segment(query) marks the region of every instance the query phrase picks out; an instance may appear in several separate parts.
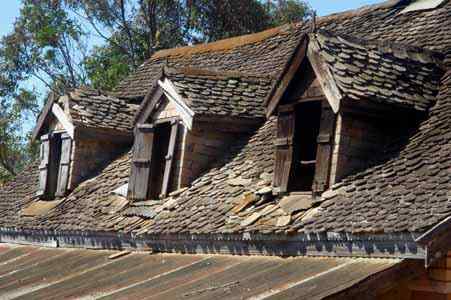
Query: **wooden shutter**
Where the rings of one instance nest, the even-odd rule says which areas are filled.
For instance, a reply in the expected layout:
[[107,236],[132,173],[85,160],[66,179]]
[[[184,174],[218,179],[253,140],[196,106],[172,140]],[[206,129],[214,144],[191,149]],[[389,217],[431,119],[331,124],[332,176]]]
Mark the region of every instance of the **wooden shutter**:
[[41,136],[40,153],[39,177],[39,184],[37,194],[37,196],[44,197],[46,197],[48,192],[48,179],[50,151],[50,143],[49,134]]
[[128,189],[128,198],[131,200],[146,200],[149,190],[150,168],[154,136],[154,126],[149,124],[138,124],[135,133],[135,141],[134,143],[131,170]]
[[276,151],[276,159],[275,164],[273,185],[279,188],[279,192],[286,192],[288,189],[290,174],[292,169],[293,153],[293,144],[295,124],[295,112],[293,106],[279,106],[279,109],[277,125],[277,131],[275,143]]
[[165,158],[166,162],[165,163],[165,167],[161,193],[160,197],[166,197],[170,180],[173,162],[173,158],[175,150],[175,146],[177,137],[178,129],[178,122],[179,121],[175,120],[171,122],[171,128],[170,139],[168,148],[168,152]]
[[328,188],[329,182],[329,177],[333,144],[334,134],[335,130],[336,116],[332,109],[327,102],[323,101],[321,116],[321,120],[319,134],[317,140],[318,145],[316,157],[316,161],[315,174],[312,190],[316,194],[324,192]]
[[62,197],[66,195],[68,184],[70,173],[70,168],[72,148],[72,138],[66,133],[61,134],[61,155],[59,167],[57,183],[57,187],[55,195],[59,197]]

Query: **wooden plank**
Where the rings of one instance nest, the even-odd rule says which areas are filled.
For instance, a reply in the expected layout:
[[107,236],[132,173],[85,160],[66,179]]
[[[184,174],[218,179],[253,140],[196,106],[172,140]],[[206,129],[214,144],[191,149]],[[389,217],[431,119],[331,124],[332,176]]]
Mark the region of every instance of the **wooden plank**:
[[53,113],[64,128],[69,136],[73,139],[74,139],[74,126],[70,120],[69,120],[64,111],[57,103],[54,103],[52,107],[52,113]]
[[58,174],[58,177],[56,193],[55,195],[59,197],[64,197],[67,192],[67,188],[69,180],[70,172],[70,168],[72,149],[72,140],[68,134],[62,134],[61,139],[62,139],[61,150],[61,156]]
[[178,121],[172,121],[171,124],[171,131],[169,144],[168,148],[168,152],[165,158],[166,160],[163,180],[162,185],[161,193],[160,197],[162,198],[166,197],[170,180],[172,168],[173,166],[173,158],[175,150],[175,146],[177,138],[178,128]]
[[341,100],[343,98],[339,89],[335,81],[333,76],[328,67],[323,61],[320,55],[320,50],[318,45],[316,41],[311,40],[308,47],[307,54],[309,60],[311,64],[316,76],[329,103],[335,113],[337,113],[339,109]]
[[35,141],[38,137],[46,122],[48,115],[49,115],[56,97],[54,93],[55,92],[51,92],[47,101],[47,102],[43,108],[38,118],[37,123],[33,131],[32,137],[32,141]]
[[294,54],[293,58],[289,60],[288,64],[288,68],[274,88],[271,94],[268,99],[266,112],[267,118],[273,114],[286,90],[293,78],[305,57],[307,48],[308,41],[306,37],[307,36],[303,36]]
[[315,175],[313,183],[312,190],[316,194],[324,192],[328,188],[329,182],[331,164],[332,152],[334,131],[335,133],[336,116],[330,107],[327,102],[323,102],[320,127],[319,134],[317,138],[318,147],[316,157]]
[[276,187],[278,187],[280,192],[286,192],[288,189],[288,185],[291,171],[292,167],[293,157],[293,143],[295,124],[295,114],[294,110],[288,111],[279,112],[277,128],[276,159],[275,165],[273,185]]
[[49,135],[47,134],[42,136],[41,135],[40,155],[39,178],[39,183],[38,190],[36,195],[42,197],[46,196],[47,191],[48,175],[48,170],[50,154],[50,142]]
[[147,125],[139,124],[136,129],[135,140],[133,148],[133,153],[130,177],[129,176],[128,195],[129,200],[146,200],[150,189],[150,168],[152,153],[154,138],[154,127],[148,124]]

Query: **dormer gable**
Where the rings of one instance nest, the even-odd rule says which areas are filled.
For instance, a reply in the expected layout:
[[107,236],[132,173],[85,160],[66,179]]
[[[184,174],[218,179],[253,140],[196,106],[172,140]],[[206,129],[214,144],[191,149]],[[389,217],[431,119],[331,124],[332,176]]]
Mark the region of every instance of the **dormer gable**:
[[131,105],[122,100],[102,94],[97,91],[86,88],[80,88],[59,97],[52,93],[40,114],[32,136],[33,140],[40,140],[40,175],[37,195],[43,199],[49,200],[59,197],[64,197],[80,183],[94,174],[104,165],[126,150],[132,144],[132,129],[133,117],[137,109],[137,105]]
[[417,48],[402,48],[398,46],[358,40],[350,37],[340,36],[324,31],[320,31],[304,36],[286,69],[277,83],[267,102],[267,116],[278,114],[278,127],[276,145],[276,158],[273,185],[282,192],[312,192],[317,195],[345,176],[363,168],[378,157],[374,152],[374,148],[382,151],[407,134],[421,121],[427,111],[434,103],[443,69],[438,54]]
[[270,91],[272,82],[271,78],[256,76],[233,72],[219,72],[189,68],[176,69],[164,68],[159,79],[155,83],[144,100],[135,118],[135,141],[128,195],[130,199],[139,200],[163,198],[172,192],[187,186],[203,172],[216,160],[227,151],[227,146],[238,137],[251,133],[265,118],[263,104]]

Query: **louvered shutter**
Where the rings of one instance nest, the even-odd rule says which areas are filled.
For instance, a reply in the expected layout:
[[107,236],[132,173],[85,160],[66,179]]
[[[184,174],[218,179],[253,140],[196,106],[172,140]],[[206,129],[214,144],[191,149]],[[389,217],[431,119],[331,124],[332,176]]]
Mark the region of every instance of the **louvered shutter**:
[[273,185],[279,188],[279,192],[287,192],[291,170],[292,170],[293,152],[293,144],[295,124],[295,114],[293,106],[286,107],[280,106],[279,108],[277,126],[277,133],[275,142],[276,152],[274,175]]
[[175,120],[171,122],[171,131],[169,144],[168,148],[168,152],[165,158],[166,162],[165,163],[165,167],[163,180],[161,193],[160,197],[166,197],[168,190],[172,170],[173,160],[175,150],[175,146],[177,138],[178,128],[178,124],[179,124],[177,120]]
[[317,194],[324,192],[328,188],[329,182],[329,177],[331,162],[332,151],[336,120],[336,116],[331,107],[324,101],[322,106],[321,119],[319,134],[317,140],[318,145],[316,157],[316,162],[314,182],[313,181],[312,191]]
[[58,174],[57,185],[57,189],[55,195],[59,197],[62,197],[66,195],[68,184],[70,173],[70,169],[72,144],[72,140],[70,136],[66,133],[61,135],[61,156]]
[[48,179],[50,151],[50,142],[49,135],[41,135],[40,154],[39,177],[39,184],[38,188],[37,195],[42,198],[46,197],[48,192]]
[[133,150],[132,162],[128,190],[128,198],[131,200],[146,200],[149,190],[150,168],[154,136],[154,129],[153,125],[147,124],[138,124],[135,133],[135,140]]

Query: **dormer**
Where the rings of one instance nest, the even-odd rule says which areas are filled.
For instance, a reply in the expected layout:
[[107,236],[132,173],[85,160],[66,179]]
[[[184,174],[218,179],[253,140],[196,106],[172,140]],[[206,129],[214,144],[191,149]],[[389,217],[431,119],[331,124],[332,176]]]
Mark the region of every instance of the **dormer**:
[[371,162],[382,157],[386,148],[394,146],[407,136],[419,123],[433,104],[438,90],[438,83],[443,72],[436,54],[421,49],[391,46],[360,40],[345,36],[338,36],[325,31],[303,36],[290,64],[280,78],[267,102],[267,116],[277,115],[276,157],[273,186],[282,193],[300,192],[318,195],[346,176],[367,167]]
[[241,136],[250,134],[264,121],[265,117],[263,104],[270,91],[272,82],[270,78],[231,72],[220,72],[188,68],[176,69],[164,68],[159,79],[155,83],[145,98],[136,116],[135,136],[131,172],[128,190],[128,197],[135,201],[164,198],[169,194],[187,186],[194,180],[222,155],[228,151],[228,145]]
[[39,116],[32,138],[40,142],[40,168],[39,185],[37,194],[41,199],[50,200],[64,196],[81,182],[94,175],[107,163],[126,150],[131,146],[133,139],[132,131],[133,117],[136,112],[137,106],[116,98],[102,94],[94,90],[84,88],[75,90],[60,97],[51,94]]

